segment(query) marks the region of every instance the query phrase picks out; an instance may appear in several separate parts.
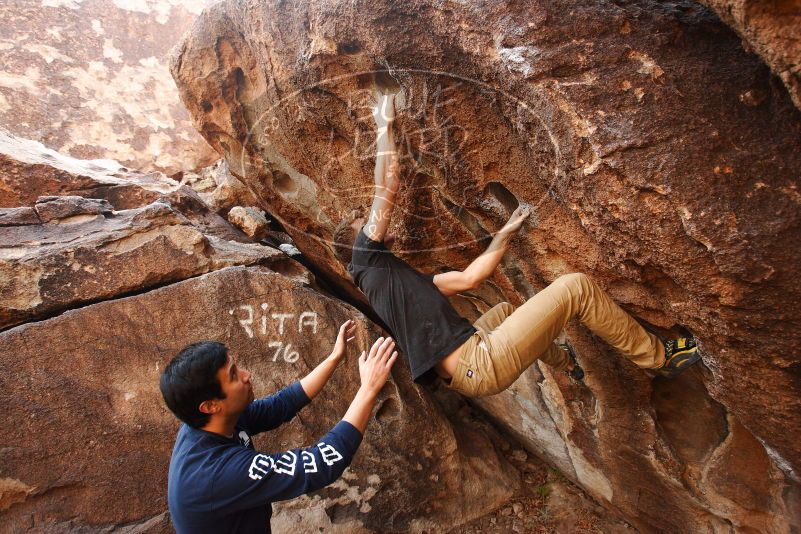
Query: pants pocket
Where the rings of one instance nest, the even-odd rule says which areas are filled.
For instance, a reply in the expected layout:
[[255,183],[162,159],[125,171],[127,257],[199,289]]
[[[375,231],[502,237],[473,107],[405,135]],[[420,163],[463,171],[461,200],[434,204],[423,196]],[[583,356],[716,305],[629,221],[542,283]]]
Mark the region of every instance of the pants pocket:
[[484,380],[484,373],[479,370],[475,364],[460,358],[453,381],[453,383],[457,383],[458,387],[453,387],[465,395],[472,397],[479,396],[481,389],[481,385]]
[[465,396],[474,397],[479,395],[484,378],[484,371],[480,369],[476,355],[476,351],[481,349],[477,347],[478,343],[482,341],[476,333],[464,345],[462,353],[459,358],[455,371],[450,384],[451,388]]
[[512,382],[501,384],[496,366],[492,356],[494,347],[483,346],[480,337],[468,346],[460,358],[452,382],[452,388],[465,395],[472,397],[483,397],[498,394],[508,387]]

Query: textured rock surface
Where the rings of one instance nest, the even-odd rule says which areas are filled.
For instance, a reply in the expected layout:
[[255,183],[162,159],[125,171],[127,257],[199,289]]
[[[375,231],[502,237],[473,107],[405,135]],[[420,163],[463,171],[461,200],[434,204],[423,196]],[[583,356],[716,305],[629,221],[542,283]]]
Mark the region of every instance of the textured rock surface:
[[[800,528],[801,382],[799,283],[801,115],[758,57],[742,51],[741,40],[703,7],[687,2],[537,2],[440,3],[369,0],[360,2],[220,3],[202,14],[173,57],[172,71],[196,125],[267,211],[280,222],[318,272],[348,288],[344,269],[334,260],[329,238],[343,215],[370,207],[373,132],[368,106],[373,87],[388,77],[369,72],[389,68],[401,87],[398,124],[404,180],[393,229],[399,236],[396,246],[415,266],[428,271],[465,267],[520,201],[533,205],[536,215],[492,281],[455,304],[471,318],[501,299],[519,303],[559,275],[575,270],[591,274],[628,310],[662,331],[688,328],[702,341],[706,365],[671,385],[654,381],[576,326],[568,331],[589,378],[580,387],[535,366],[507,393],[477,403],[503,425],[605,504],[642,530],[783,532]],[[751,96],[765,95],[756,106]]]
[[[364,347],[380,333],[354,309],[307,287],[303,282],[261,267],[231,267],[135,296],[91,305],[46,321],[19,326],[0,334],[2,365],[16,370],[0,376],[0,401],[6,407],[4,432],[0,442],[0,504],[0,532],[99,529],[116,525],[152,523],[142,531],[169,531],[164,520],[167,467],[177,423],[164,406],[156,386],[160,370],[186,343],[201,339],[222,339],[252,373],[257,397],[303,377],[327,352],[341,322],[350,317],[358,319],[357,343]],[[427,528],[466,520],[491,510],[509,497],[519,483],[517,472],[498,455],[488,438],[492,431],[482,427],[452,429],[439,407],[413,386],[407,371],[399,367],[381,394],[371,427],[353,464],[339,482],[275,514],[279,525],[283,520],[311,532],[318,523],[329,531],[352,532],[361,528],[383,531]],[[343,415],[358,386],[358,372],[352,358],[340,368],[320,396],[291,423],[256,439],[257,449],[272,450],[314,442]]]
[[[205,233],[222,239],[240,242],[253,242],[248,236],[231,225],[216,212],[226,214],[231,202],[248,199],[244,186],[228,174],[226,165],[216,165],[203,169],[197,173],[182,173],[181,183],[159,172],[144,173],[127,169],[113,160],[82,160],[66,156],[45,147],[40,143],[14,136],[0,129],[0,208],[14,208],[3,212],[0,225],[28,224],[25,214],[31,215],[28,208],[44,196],[76,196],[106,201],[116,210],[139,208],[158,200],[166,201],[188,218]],[[198,193],[184,183],[196,185],[196,179],[201,175],[220,180],[221,185],[207,193]],[[212,205],[207,204],[206,200],[213,201]]]
[[39,197],[53,195],[76,195],[107,200],[117,209],[126,209],[145,205],[178,188],[180,184],[158,172],[148,173],[127,170],[113,160],[82,160],[66,156],[37,142],[15,136],[0,128],[0,208],[10,208],[32,205]]
[[[754,51],[759,54],[784,83],[791,95],[797,107],[801,110],[801,0],[785,0],[770,2],[755,0],[698,0],[702,3],[712,8],[722,20],[737,31]],[[758,106],[767,96],[763,93],[753,93],[744,96]]]
[[33,208],[42,223],[0,227],[0,330],[28,321],[48,316],[74,306],[93,302],[178,281],[234,264],[268,263],[284,259],[285,255],[277,250],[253,244],[244,244],[205,235],[186,218],[163,202],[156,202],[145,207],[115,212],[99,212],[97,204],[102,206],[102,202],[71,196],[59,197],[46,197]]
[[71,222],[80,219],[90,219],[99,216],[110,215],[113,211],[112,205],[105,200],[88,199],[78,196],[65,195],[67,196],[45,196],[37,199],[34,209],[39,220],[43,223],[58,223]]
[[219,214],[226,217],[230,209],[237,205],[250,206],[258,202],[254,196],[241,181],[232,175],[225,160],[221,159],[214,165],[195,172],[185,173],[180,181],[184,182],[197,192],[206,204]]
[[269,222],[266,217],[264,211],[257,208],[236,206],[229,211],[228,218],[229,222],[241,229],[246,234],[250,237],[256,240],[260,240],[267,236]]
[[40,319],[72,307],[127,293],[149,289],[234,264],[270,263],[285,256],[274,249],[258,246],[205,205],[197,193],[157,172],[146,174],[121,168],[117,163],[106,160],[78,160],[47,149],[39,143],[18,138],[0,131],[0,205],[15,206],[0,210],[0,330],[30,320]]
[[0,3],[0,62],[3,66],[0,76],[0,125],[20,136],[42,142],[47,146],[75,157],[113,159],[133,168],[163,171],[170,174],[211,164],[217,157],[192,127],[185,110],[179,103],[164,57],[207,2],[202,0],[18,0]]

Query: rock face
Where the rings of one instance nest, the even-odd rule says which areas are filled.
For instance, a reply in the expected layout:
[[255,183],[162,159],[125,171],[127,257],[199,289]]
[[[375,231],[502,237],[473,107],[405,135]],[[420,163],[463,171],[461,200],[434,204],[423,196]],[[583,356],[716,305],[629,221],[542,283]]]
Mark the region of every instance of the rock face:
[[230,265],[268,262],[285,257],[282,252],[254,244],[241,244],[205,235],[165,202],[156,202],[142,208],[113,212],[108,203],[71,196],[59,197],[44,197],[31,208],[38,220],[33,223],[26,221],[0,221],[0,264],[0,329],[54,314],[71,306],[104,300],[118,295],[150,289],[156,285],[172,283]]
[[15,136],[0,128],[0,208],[12,208],[32,205],[40,196],[59,195],[74,195],[108,200],[116,209],[125,209],[142,206],[157,199],[162,195],[176,190],[180,184],[158,172],[148,173],[128,170],[113,160],[81,160],[66,156],[37,142]]
[[222,158],[215,165],[204,168],[197,172],[184,173],[182,180],[198,193],[205,203],[217,213],[227,217],[228,212],[237,205],[252,206],[257,202],[248,188],[239,180],[231,174],[226,161]]
[[22,0],[0,4],[0,62],[4,66],[0,75],[0,125],[22,137],[39,141],[66,154],[83,159],[98,158],[117,160],[130,167],[149,171],[158,170],[171,174],[208,165],[217,157],[192,127],[185,110],[179,102],[163,58],[205,5],[204,0],[152,0],[131,2],[119,0]]
[[[163,405],[157,386],[160,369],[187,343],[201,339],[222,339],[253,374],[257,396],[267,394],[302,377],[324,357],[327,344],[333,342],[340,323],[352,316],[358,320],[357,342],[364,346],[380,333],[354,309],[313,290],[298,281],[262,267],[232,267],[139,295],[84,307],[46,321],[24,325],[0,334],[4,364],[19,369],[16,374],[5,373],[0,381],[8,426],[1,440],[2,480],[3,532],[109,526],[161,520],[165,511],[166,473],[177,423]],[[399,369],[381,395],[373,424],[353,465],[339,482],[289,509],[292,519],[299,514],[304,524],[351,531],[356,528],[417,530],[488,512],[507,497],[517,483],[516,472],[497,456],[485,434],[454,431],[431,398],[415,391],[407,371]],[[257,440],[258,448],[270,450],[314,442],[344,414],[358,387],[358,370],[351,360],[340,368],[323,393],[290,424]]]
[[260,240],[267,236],[269,221],[267,220],[263,211],[256,208],[248,208],[240,206],[236,206],[229,211],[228,220],[233,224],[239,228],[250,237],[256,240]]
[[171,67],[183,99],[205,139],[226,157],[231,170],[284,228],[317,271],[352,292],[344,268],[336,262],[330,240],[335,226],[352,212],[370,209],[374,133],[369,107],[376,86],[399,91],[397,125],[404,182],[393,222],[397,251],[423,271],[463,269],[521,201],[534,207],[535,215],[492,280],[453,303],[471,319],[502,299],[518,304],[558,276],[575,270],[590,274],[630,312],[662,333],[690,330],[702,343],[705,364],[673,383],[653,380],[577,326],[567,329],[588,376],[584,385],[571,384],[542,365],[534,366],[509,391],[476,404],[599,500],[642,531],[787,532],[801,528],[801,395],[799,248],[801,215],[797,168],[801,168],[801,115],[758,57],[743,52],[740,39],[704,7],[688,2],[563,2],[557,1],[466,3],[364,1],[256,3],[222,2],[203,12],[174,54]]
[[248,238],[206,207],[196,194],[160,173],[145,174],[124,169],[114,162],[77,160],[48,149],[37,143],[0,132],[0,207],[0,217],[0,330],[28,321],[43,318],[77,305],[94,302],[127,293],[145,290],[234,264],[268,263],[285,255],[275,250],[249,243]]
[[[763,2],[751,0],[698,0],[711,8],[748,43],[751,48],[760,55],[776,74],[781,78],[797,107],[801,110],[801,38],[801,0],[785,0],[777,2]],[[748,96],[756,105],[760,104],[766,95],[759,93]]]
[[[322,292],[309,270],[276,249],[254,243],[203,204],[195,193],[181,188],[138,207],[116,210],[109,199],[71,195],[43,196],[31,205],[0,209],[0,331],[0,363],[10,371],[0,377],[0,402],[6,407],[4,436],[0,439],[0,533],[78,531],[171,532],[166,506],[166,475],[177,422],[164,406],[157,386],[161,368],[185,345],[201,339],[222,340],[252,374],[257,395],[266,395],[303,377],[328,353],[341,323],[352,317],[358,322],[356,346],[366,347],[382,332],[352,307]],[[520,474],[496,449],[497,432],[485,423],[453,426],[431,394],[413,386],[408,371],[399,365],[378,401],[370,429],[355,460],[340,481],[320,492],[276,507],[276,529],[296,532],[300,524],[306,532],[415,531],[464,522],[497,508],[520,487]],[[321,394],[290,425],[256,438],[259,450],[276,450],[313,443],[341,418],[359,386],[358,369],[351,354]],[[6,162],[23,184],[27,172],[43,179],[40,191],[102,193],[87,177],[6,156]],[[137,192],[133,180],[110,197],[117,204],[136,205],[154,191]],[[59,164],[70,169],[88,169],[92,163],[62,159]]]

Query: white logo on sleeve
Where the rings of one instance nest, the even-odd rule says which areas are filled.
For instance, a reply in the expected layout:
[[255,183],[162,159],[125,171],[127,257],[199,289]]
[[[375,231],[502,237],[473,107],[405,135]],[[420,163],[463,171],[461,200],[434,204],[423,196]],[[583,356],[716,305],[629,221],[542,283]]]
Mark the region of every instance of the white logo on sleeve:
[[305,473],[316,473],[318,469],[315,456],[311,453],[307,451],[302,451],[301,455],[303,459]]
[[275,464],[275,472],[288,475],[293,476],[295,472],[295,467],[297,459],[297,455],[291,451],[287,451],[279,458]]
[[263,454],[257,454],[252,461],[248,473],[250,478],[254,480],[260,480],[274,468],[274,462],[272,458]]
[[[276,473],[290,476],[294,476],[298,459],[298,455],[292,451],[285,452],[276,460],[269,456],[263,454],[259,454],[254,457],[250,465],[248,474],[251,479],[256,480],[260,480],[272,470]],[[344,458],[334,447],[321,441],[317,446],[320,452],[323,461],[326,465],[330,466]],[[304,473],[316,473],[318,469],[316,458],[313,454],[307,451],[301,451],[301,455],[303,462]]]
[[324,443],[325,442],[321,442],[317,445],[321,453],[322,458],[326,465],[330,466],[343,458],[341,454],[332,446]]
[[238,436],[241,444],[245,446],[246,447],[248,447],[250,443],[250,436],[243,430],[239,432]]

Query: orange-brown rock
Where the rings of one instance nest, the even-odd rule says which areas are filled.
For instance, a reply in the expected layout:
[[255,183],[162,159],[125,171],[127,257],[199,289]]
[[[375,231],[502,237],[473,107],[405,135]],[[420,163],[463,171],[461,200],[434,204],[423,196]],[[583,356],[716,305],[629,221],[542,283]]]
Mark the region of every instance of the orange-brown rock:
[[[690,330],[704,349],[704,365],[671,385],[650,378],[577,326],[567,332],[588,375],[584,385],[572,384],[543,365],[531,368],[509,392],[478,402],[498,422],[641,531],[742,531],[781,532],[801,528],[799,489],[801,478],[801,288],[797,257],[801,244],[801,203],[797,169],[801,168],[801,114],[758,57],[743,51],[740,38],[703,7],[690,2],[539,1],[475,3],[367,0],[264,3],[220,2],[203,13],[175,52],[171,70],[196,126],[265,209],[287,231],[312,267],[357,298],[343,267],[336,262],[330,240],[335,226],[352,212],[370,209],[374,132],[369,107],[375,87],[399,91],[397,131],[402,149],[403,184],[393,224],[397,251],[423,271],[464,268],[520,202],[530,204],[536,213],[491,281],[455,304],[470,318],[503,299],[518,304],[559,275],[576,270],[591,274],[629,311],[662,332]],[[740,481],[755,478],[749,498]]]
[[[745,47],[759,54],[786,86],[797,107],[801,108],[801,0],[785,0],[770,2],[754,0],[698,0],[714,10],[724,22],[737,31],[746,43]],[[741,95],[741,99],[749,105],[760,105],[768,96],[763,92],[748,90]]]
[[[0,333],[0,359],[9,372],[0,374],[0,401],[3,405],[5,427],[0,442],[0,532],[102,530],[124,527],[137,532],[169,532],[166,510],[167,467],[178,423],[164,406],[157,385],[160,370],[179,349],[193,341],[210,338],[223,341],[252,374],[257,396],[268,394],[308,373],[329,351],[340,324],[350,317],[358,322],[355,344],[364,348],[381,333],[355,309],[308,287],[301,270],[287,276],[263,267],[234,266],[137,295],[86,306],[45,321],[22,325]],[[413,386],[408,371],[398,366],[380,396],[374,418],[352,465],[338,482],[310,496],[277,507],[274,524],[289,524],[316,532],[393,531],[421,530],[465,521],[492,510],[509,497],[519,483],[518,473],[497,453],[490,440],[492,430],[484,427],[452,428],[439,406]],[[354,354],[350,354],[321,394],[289,424],[255,438],[257,449],[273,450],[313,443],[343,416],[360,383]]]
[[241,181],[231,174],[226,161],[222,158],[215,165],[201,169],[195,172],[184,173],[180,182],[185,183],[195,190],[209,207],[221,215],[226,217],[230,209],[237,205],[250,206],[257,203],[254,196]]
[[21,137],[37,140],[65,154],[82,159],[112,159],[132,168],[148,171],[161,171],[171,174],[208,165],[218,158],[192,127],[186,111],[180,104],[166,65],[165,55],[204,7],[205,0],[18,0],[0,4],[0,65],[0,125]]
[[115,161],[107,160],[82,160],[67,156],[46,147],[38,142],[18,137],[0,129],[0,208],[11,208],[32,205],[39,197],[55,195],[76,195],[84,197],[106,199],[116,209],[120,210],[143,206],[178,188],[179,183],[157,172],[150,173],[128,170]]
[[[0,226],[0,325],[0,330],[25,322],[49,316],[70,308],[164,285],[235,264],[252,264],[280,261],[286,256],[277,250],[253,244],[240,243],[205,234],[166,202],[155,202],[145,207],[113,212],[107,202],[72,196],[44,197],[33,207],[38,223]],[[0,225],[7,210],[16,213],[20,209],[0,210]]]
[[266,218],[264,211],[257,208],[240,206],[236,206],[229,211],[228,218],[229,222],[241,229],[246,234],[253,239],[259,241],[267,236],[269,222]]

